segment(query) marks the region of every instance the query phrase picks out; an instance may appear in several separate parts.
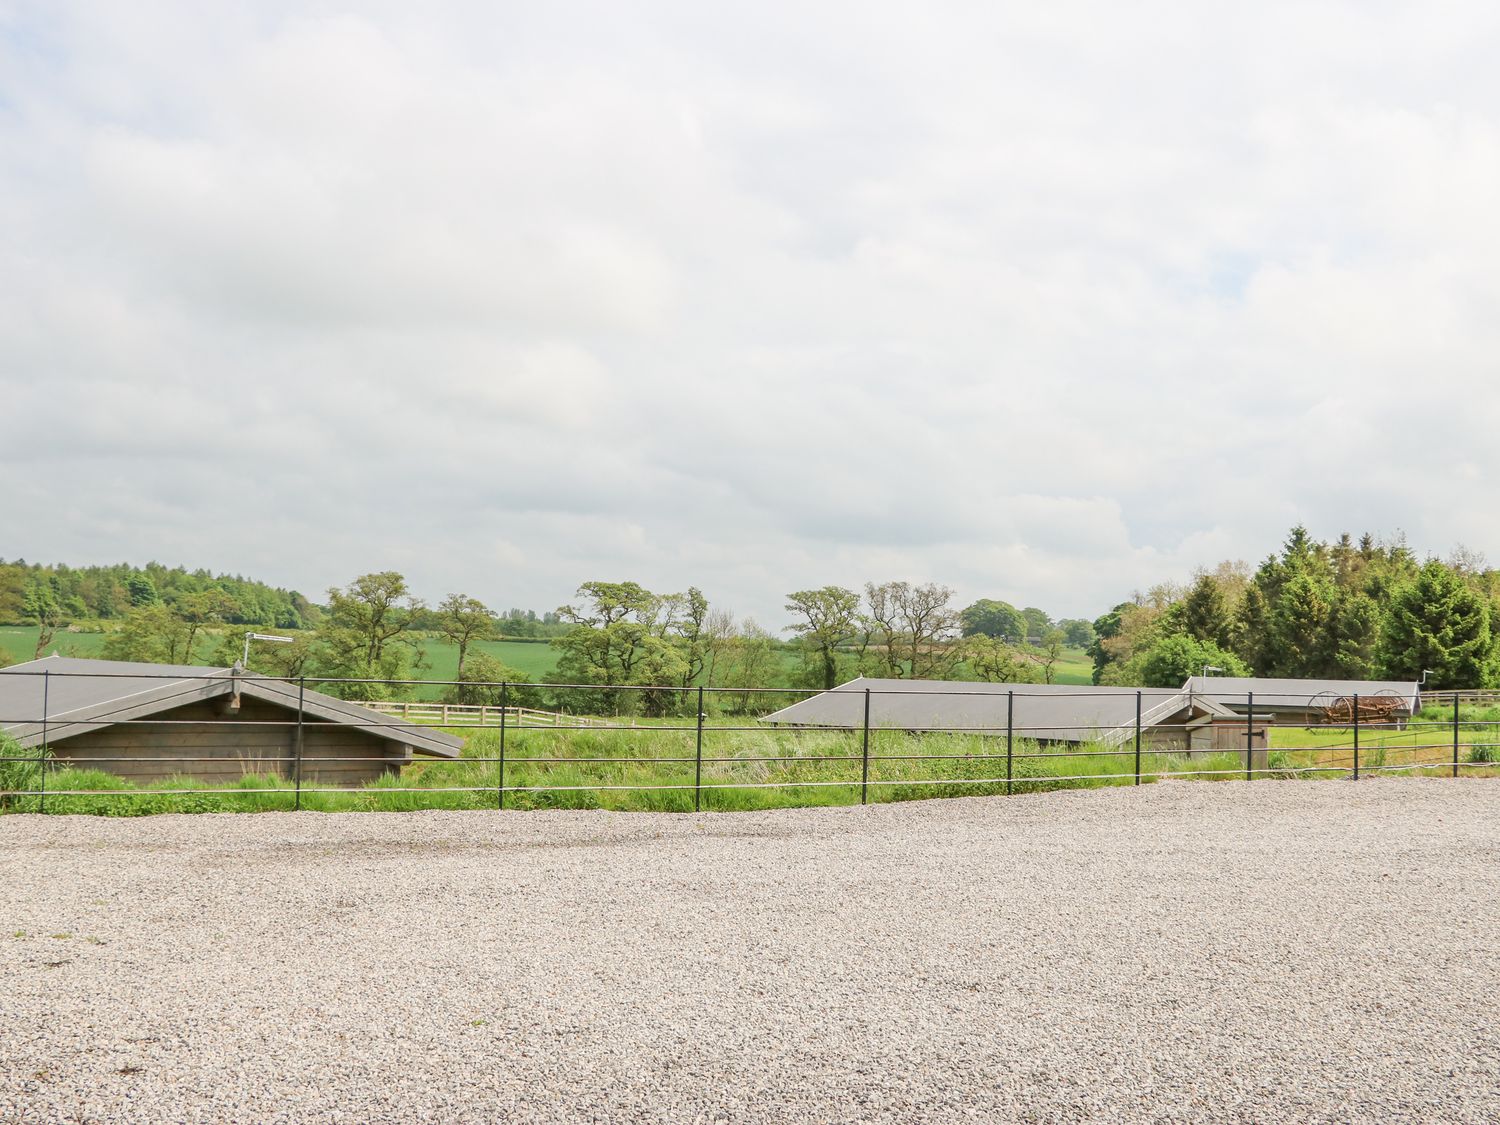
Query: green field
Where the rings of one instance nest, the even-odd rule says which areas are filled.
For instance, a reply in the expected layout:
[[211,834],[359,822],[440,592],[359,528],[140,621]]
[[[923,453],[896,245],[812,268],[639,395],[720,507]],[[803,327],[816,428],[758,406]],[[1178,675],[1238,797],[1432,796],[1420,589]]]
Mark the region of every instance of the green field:
[[1093,662],[1084,650],[1076,648],[1064,649],[1062,657],[1054,669],[1054,682],[1064,684],[1088,685],[1093,683]]
[[[1451,716],[1426,710],[1406,724],[1362,724],[1358,732],[1358,758],[1361,771],[1389,770],[1414,765],[1451,770],[1456,748],[1459,764],[1466,769],[1468,763],[1492,763],[1500,759],[1500,711],[1466,708],[1455,731]],[[1333,725],[1308,728],[1271,726],[1269,733],[1270,763],[1273,769],[1300,770],[1306,775],[1351,773],[1355,765],[1356,739],[1353,726]]]
[[[559,652],[547,642],[501,640],[475,642],[473,649],[499,660],[538,683],[554,680]],[[420,637],[419,646],[425,666],[417,673],[420,680],[451,681],[457,677],[457,648],[437,636],[427,634]],[[59,632],[48,649],[66,656],[100,657],[106,637],[103,632]],[[0,649],[15,663],[32,659],[38,633],[36,626],[0,626]],[[1066,649],[1054,670],[1055,682],[1065,684],[1091,684],[1092,663],[1082,649]],[[799,655],[793,648],[778,649],[778,682],[767,686],[783,686],[793,681],[799,669]],[[414,688],[412,696],[421,699],[437,699],[444,689],[433,686]],[[210,641],[197,645],[195,663],[205,663],[215,643]]]
[[[546,679],[556,667],[557,651],[548,644],[516,641],[480,641],[473,646],[474,650],[486,653],[536,680]],[[456,677],[457,648],[435,637],[424,636],[419,644],[428,666],[422,670],[423,679],[450,680]],[[101,654],[107,634],[95,632],[63,632],[58,633],[49,647],[65,656],[97,657]],[[38,634],[36,626],[2,626],[0,630],[0,647],[14,663],[32,660]],[[201,643],[196,646],[196,662],[204,663],[213,644]]]
[[[65,656],[99,657],[106,637],[101,633],[59,631],[45,654],[56,651]],[[0,626],[0,650],[9,656],[11,662],[17,663],[31,660],[34,655],[38,633],[37,626]]]
[[[547,682],[556,668],[559,652],[548,643],[509,641],[478,641],[471,646],[471,652],[481,652],[517,670],[536,682]],[[455,679],[457,674],[457,647],[437,637],[425,636],[420,643],[425,666],[420,673],[421,678],[440,681]],[[441,689],[418,689],[413,693],[419,698],[437,698]]]

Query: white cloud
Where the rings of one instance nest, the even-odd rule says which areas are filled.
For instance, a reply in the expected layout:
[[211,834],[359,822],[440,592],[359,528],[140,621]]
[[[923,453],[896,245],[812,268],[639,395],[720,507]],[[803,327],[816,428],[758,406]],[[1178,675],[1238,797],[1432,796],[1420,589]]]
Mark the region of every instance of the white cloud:
[[1482,4],[1269,4],[1231,14],[1190,3],[772,7],[730,12],[681,5],[363,6],[354,14],[301,5],[204,8],[167,1],[150,5],[11,5],[0,18],[0,379],[3,554],[76,560],[160,558],[254,573],[312,589],[397,564],[432,598],[460,588],[505,605],[555,606],[584,578],[628,576],[664,589],[693,584],[769,625],[781,620],[782,593],[805,585],[907,576],[1091,616],[1138,588],[1229,557],[1260,558],[1299,520],[1319,534],[1405,528],[1418,550],[1500,549],[1486,484],[1496,473],[1500,155],[1500,85],[1487,50],[1500,18]]

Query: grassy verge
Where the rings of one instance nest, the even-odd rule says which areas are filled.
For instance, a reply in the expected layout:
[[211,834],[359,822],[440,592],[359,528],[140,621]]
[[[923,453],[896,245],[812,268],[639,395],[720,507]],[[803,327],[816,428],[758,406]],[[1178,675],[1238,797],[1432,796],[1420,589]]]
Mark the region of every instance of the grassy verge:
[[[1360,767],[1364,770],[1453,766],[1455,730],[1451,717],[1425,711],[1405,724],[1362,724],[1357,732]],[[1271,765],[1275,768],[1312,770],[1318,768],[1341,774],[1354,768],[1356,731],[1350,724],[1304,728],[1271,727]],[[1462,769],[1495,763],[1500,757],[1500,709],[1471,709],[1473,713],[1461,716],[1457,729],[1457,757]]]
[[[693,811],[695,778],[701,776],[704,810],[734,811],[859,803],[865,768],[860,733],[705,729],[701,768],[696,758],[696,731],[638,727],[571,730],[512,730],[507,733],[504,805],[509,809],[596,808],[630,811]],[[1007,769],[1004,740],[973,735],[874,731],[870,740],[867,797],[873,803],[1134,784],[1134,751],[1086,747],[1071,752],[1017,740]],[[154,785],[150,793],[105,772],[54,766],[47,771],[45,812],[126,816],[166,813],[289,811],[296,803],[295,786],[285,778],[248,775],[235,785],[208,787],[184,776]],[[300,808],[317,811],[412,811],[422,809],[492,809],[500,805],[499,731],[469,729],[463,758],[450,762],[424,760],[361,788],[325,792],[309,781],[303,788]],[[1216,780],[1243,778],[1244,757],[1237,753],[1178,755],[1146,751],[1142,756],[1142,783],[1170,775]],[[1305,779],[1348,776],[1348,754],[1335,744],[1270,751],[1273,776]],[[1421,760],[1400,756],[1419,747],[1362,744],[1362,768],[1410,768]],[[36,790],[40,778],[37,762],[10,762],[0,769],[0,790]],[[0,800],[5,811],[42,812],[43,797],[31,792]],[[1496,774],[1500,768],[1465,760],[1464,773]]]

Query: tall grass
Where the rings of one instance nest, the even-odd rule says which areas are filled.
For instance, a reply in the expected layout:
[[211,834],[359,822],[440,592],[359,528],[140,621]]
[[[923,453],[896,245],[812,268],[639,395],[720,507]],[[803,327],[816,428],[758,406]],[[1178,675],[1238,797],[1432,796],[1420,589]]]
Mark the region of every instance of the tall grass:
[[[1071,749],[1016,739],[1007,764],[1005,740],[973,733],[919,734],[883,730],[870,732],[868,764],[861,732],[705,728],[700,763],[696,730],[639,726],[624,728],[507,730],[503,790],[498,729],[460,729],[468,739],[462,757],[453,761],[423,760],[359,788],[329,791],[305,782],[299,807],[319,811],[410,811],[428,809],[596,809],[685,812],[695,809],[695,781],[700,780],[703,810],[731,811],[859,803],[863,781],[869,803],[1129,785],[1136,782],[1133,747],[1084,746]],[[53,765],[47,770],[45,812],[131,816],[167,813],[288,811],[298,804],[295,786],[285,778],[255,774],[229,786],[208,786],[184,776],[141,789],[108,773]],[[1236,752],[1173,754],[1145,749],[1141,758],[1141,783],[1175,775],[1221,781],[1244,777],[1244,755]],[[1348,776],[1349,754],[1330,743],[1302,749],[1275,749],[1269,758],[1272,776],[1305,779]],[[0,788],[32,791],[5,801],[7,811],[43,812],[37,761],[5,763]],[[1401,764],[1404,747],[1362,747],[1362,765]],[[1495,773],[1495,767],[1478,766],[1465,771]]]

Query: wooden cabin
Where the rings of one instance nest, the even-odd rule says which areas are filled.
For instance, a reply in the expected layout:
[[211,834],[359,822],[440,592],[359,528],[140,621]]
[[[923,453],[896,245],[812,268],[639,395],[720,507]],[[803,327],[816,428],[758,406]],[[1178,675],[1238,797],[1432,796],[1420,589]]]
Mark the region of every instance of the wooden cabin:
[[1421,684],[1413,681],[1357,681],[1353,680],[1196,676],[1185,682],[1183,690],[1208,698],[1239,715],[1249,714],[1281,725],[1304,726],[1350,722],[1357,699],[1362,720],[1402,727],[1421,707]]
[[417,756],[441,759],[459,758],[461,740],[283,680],[245,673],[242,669],[218,669],[53,657],[0,670],[0,729],[24,750],[46,746],[55,763],[99,769],[141,784],[181,775],[210,784],[231,783],[248,774],[269,774],[319,785],[357,786],[394,773]]
[[1142,750],[1153,753],[1245,753],[1249,740],[1256,770],[1266,768],[1267,720],[1259,717],[1253,723],[1207,695],[1179,689],[1050,684],[1019,684],[860,678],[815,695],[765,717],[762,722],[773,725],[812,728],[860,729],[867,720],[871,729],[965,732],[994,736],[1007,734],[1041,744],[1096,744],[1109,749],[1134,747],[1138,711]]

